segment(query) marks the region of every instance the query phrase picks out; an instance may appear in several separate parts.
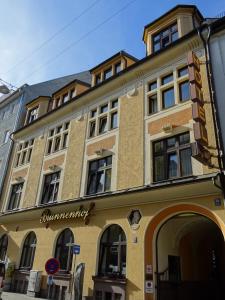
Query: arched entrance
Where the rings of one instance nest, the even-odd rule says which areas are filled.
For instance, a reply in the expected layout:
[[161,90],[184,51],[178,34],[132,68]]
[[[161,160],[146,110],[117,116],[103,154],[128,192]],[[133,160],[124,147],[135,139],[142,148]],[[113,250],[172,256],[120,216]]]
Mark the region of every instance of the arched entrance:
[[145,284],[153,282],[153,290],[145,290],[145,300],[172,300],[219,299],[225,299],[224,292],[225,280],[224,255],[225,251],[224,246],[225,226],[223,221],[210,210],[200,205],[182,203],[168,207],[162,210],[152,218],[147,228],[145,236]]
[[157,233],[156,241],[156,264],[157,296],[157,300],[184,300],[189,299],[196,300],[202,299],[206,300],[211,299],[217,300],[225,298],[224,284],[225,282],[225,267],[224,263],[225,259],[224,238],[219,228],[213,221],[206,217],[195,213],[180,213],[165,221],[161,226]]

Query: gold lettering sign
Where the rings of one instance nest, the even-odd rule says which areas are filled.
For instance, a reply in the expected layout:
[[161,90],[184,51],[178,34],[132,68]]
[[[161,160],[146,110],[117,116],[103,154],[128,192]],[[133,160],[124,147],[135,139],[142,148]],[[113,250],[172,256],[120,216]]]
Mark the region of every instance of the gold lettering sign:
[[193,124],[194,134],[195,140],[201,143],[201,144],[206,146],[208,144],[208,140],[207,133],[205,126],[204,126],[199,122],[197,122]]
[[199,87],[200,89],[202,86],[202,84],[200,72],[196,69],[195,68],[194,66],[188,66],[189,80],[191,84],[197,84]]
[[189,51],[188,54],[187,60],[187,64],[190,66],[194,66],[199,72],[200,70],[200,61],[196,55],[193,51]]
[[191,84],[190,86],[190,90],[191,98],[192,102],[197,102],[201,105],[203,106],[204,105],[203,96],[201,89],[195,84]]
[[197,122],[201,122],[204,125],[206,123],[205,112],[204,108],[198,103],[196,102],[192,104],[192,114],[193,120]]
[[67,212],[62,212],[53,214],[49,209],[44,210],[44,211],[41,216],[40,221],[40,223],[47,223],[52,221],[70,219],[83,219],[87,225],[90,214],[93,209],[95,205],[94,203],[91,203],[88,209],[84,209],[84,208],[85,207],[81,206],[77,209],[73,211]]

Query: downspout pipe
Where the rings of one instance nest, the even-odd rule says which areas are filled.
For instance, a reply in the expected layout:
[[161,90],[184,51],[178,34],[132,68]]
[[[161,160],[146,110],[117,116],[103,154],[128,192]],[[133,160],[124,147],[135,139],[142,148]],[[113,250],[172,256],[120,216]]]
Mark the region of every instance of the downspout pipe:
[[[221,128],[218,112],[218,105],[216,97],[215,86],[212,68],[211,58],[211,54],[209,45],[211,34],[211,26],[208,22],[203,22],[201,26],[197,28],[198,34],[201,39],[203,43],[205,53],[206,61],[206,67],[208,86],[209,86],[210,102],[213,120],[213,125],[215,134],[215,138],[217,151],[219,168],[219,172],[218,174],[220,179],[221,189],[223,193],[223,197],[225,198],[225,180],[224,169],[225,165],[224,156],[224,149],[222,141]],[[203,36],[203,30],[206,29],[207,31],[207,35],[205,39]]]

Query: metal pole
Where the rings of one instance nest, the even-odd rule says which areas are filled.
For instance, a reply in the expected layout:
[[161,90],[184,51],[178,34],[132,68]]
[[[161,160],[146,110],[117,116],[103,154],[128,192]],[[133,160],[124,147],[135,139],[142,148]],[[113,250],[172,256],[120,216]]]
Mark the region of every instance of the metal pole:
[[76,253],[75,255],[74,262],[72,276],[71,286],[70,295],[70,300],[72,300],[73,291],[74,289],[73,290],[75,276],[75,272],[76,260]]

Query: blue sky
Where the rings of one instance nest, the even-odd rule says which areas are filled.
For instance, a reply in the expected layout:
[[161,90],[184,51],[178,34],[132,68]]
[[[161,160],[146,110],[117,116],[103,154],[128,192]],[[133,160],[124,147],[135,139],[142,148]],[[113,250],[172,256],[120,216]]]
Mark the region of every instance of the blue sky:
[[225,0],[219,0],[214,1],[210,0],[189,1],[183,2],[171,0],[160,0],[154,1],[146,0],[33,0],[0,0],[1,9],[0,28],[0,78],[18,87],[25,83],[32,84],[90,69],[122,49],[139,58],[145,57],[145,47],[142,41],[142,35],[144,26],[177,4],[196,4],[205,17],[214,17],[225,10]]

